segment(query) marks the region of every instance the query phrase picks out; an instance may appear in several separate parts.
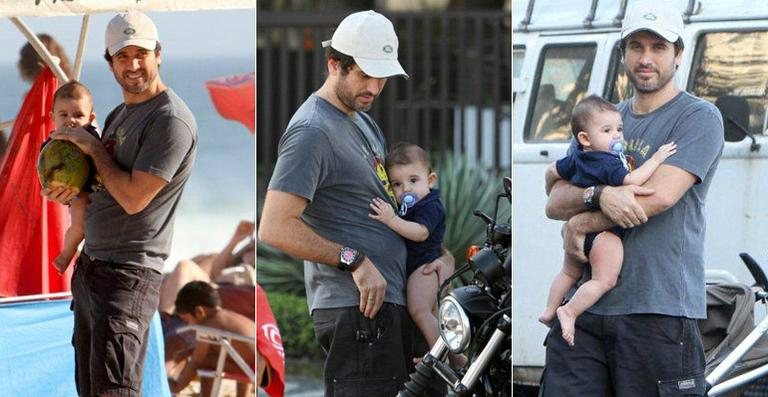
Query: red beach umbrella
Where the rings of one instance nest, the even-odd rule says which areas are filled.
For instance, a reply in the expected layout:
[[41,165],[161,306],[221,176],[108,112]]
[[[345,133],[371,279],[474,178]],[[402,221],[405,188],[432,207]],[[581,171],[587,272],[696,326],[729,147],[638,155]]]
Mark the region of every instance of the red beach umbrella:
[[36,164],[41,145],[55,126],[49,115],[58,81],[52,72],[46,67],[38,76],[26,96],[15,121],[5,158],[0,167],[0,296],[15,296],[68,291],[70,287],[71,266],[65,276],[59,276],[51,264],[63,247],[63,235],[68,222],[66,207],[43,198],[36,171]]
[[248,128],[251,133],[255,133],[255,73],[233,75],[214,79],[205,83],[215,107],[222,117],[240,122]]

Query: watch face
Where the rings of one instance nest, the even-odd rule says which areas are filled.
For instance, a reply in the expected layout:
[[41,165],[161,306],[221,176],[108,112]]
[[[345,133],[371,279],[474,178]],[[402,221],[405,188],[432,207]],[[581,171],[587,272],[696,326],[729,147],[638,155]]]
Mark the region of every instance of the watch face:
[[355,259],[357,253],[353,250],[348,248],[344,248],[341,252],[340,255],[340,259],[342,263],[348,264],[352,263]]

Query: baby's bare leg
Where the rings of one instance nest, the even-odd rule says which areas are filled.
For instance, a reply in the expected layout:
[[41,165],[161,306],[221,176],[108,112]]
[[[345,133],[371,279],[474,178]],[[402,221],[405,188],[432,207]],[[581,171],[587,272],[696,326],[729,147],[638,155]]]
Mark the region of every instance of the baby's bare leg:
[[612,232],[604,231],[596,236],[589,257],[592,268],[592,277],[578,288],[572,299],[565,305],[557,309],[557,316],[561,324],[563,337],[570,345],[574,345],[575,327],[575,319],[600,299],[603,295],[614,287],[621,269],[623,258],[623,247],[621,239]]
[[426,274],[421,273],[421,266],[409,276],[407,283],[407,305],[408,311],[412,319],[426,339],[430,346],[433,345],[439,336],[437,319],[435,315],[436,311],[436,295],[438,287],[438,279],[436,273]]
[[71,262],[84,236],[85,208],[88,202],[87,195],[81,195],[78,199],[73,201],[69,209],[70,219],[70,227],[65,231],[62,252],[54,259],[53,263],[59,273],[64,273]]
[[[427,274],[421,274],[422,267],[418,267],[409,277],[407,283],[407,305],[410,316],[421,332],[430,346],[434,344],[439,337],[438,322],[436,315],[437,308],[436,299],[437,290],[439,288],[437,275],[433,273]],[[464,355],[452,353],[448,355],[452,366],[457,367],[462,367],[466,364],[467,360]]]
[[557,308],[561,305],[563,299],[568,292],[580,279],[583,272],[583,265],[570,256],[565,255],[561,271],[556,275],[550,287],[546,309],[538,319],[538,321],[550,327],[551,323],[555,316]]

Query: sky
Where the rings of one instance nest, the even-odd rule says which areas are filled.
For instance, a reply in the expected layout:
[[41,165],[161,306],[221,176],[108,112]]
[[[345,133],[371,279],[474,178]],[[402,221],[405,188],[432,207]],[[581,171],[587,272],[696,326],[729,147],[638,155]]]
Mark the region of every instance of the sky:
[[[223,10],[217,11],[153,12],[148,14],[156,24],[163,47],[163,57],[166,59],[226,57],[237,56],[254,56],[255,28],[255,10]],[[34,33],[48,33],[57,39],[64,47],[72,62],[74,62],[82,17],[23,17],[22,19]],[[104,34],[107,23],[114,16],[113,12],[91,15],[85,51],[85,62],[102,59],[104,51]],[[0,63],[15,63],[18,58],[19,49],[26,43],[26,39],[13,23],[7,18],[0,18]],[[243,43],[252,43],[244,47]]]

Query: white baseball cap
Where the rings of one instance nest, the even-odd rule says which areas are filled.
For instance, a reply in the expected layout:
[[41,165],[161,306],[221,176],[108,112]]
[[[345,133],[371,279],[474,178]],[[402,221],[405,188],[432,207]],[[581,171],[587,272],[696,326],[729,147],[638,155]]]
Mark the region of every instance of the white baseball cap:
[[129,12],[119,14],[112,18],[108,24],[105,35],[106,48],[110,56],[113,55],[125,47],[133,45],[149,50],[155,50],[158,39],[158,35],[156,27],[152,20],[142,12],[136,11],[127,11]]
[[397,58],[398,50],[398,39],[392,24],[385,16],[370,10],[351,14],[342,20],[336,29],[331,40],[322,42],[323,47],[331,46],[335,50],[352,57],[366,75],[376,78],[385,78],[396,76],[408,77]]
[[638,31],[645,30],[653,32],[671,43],[675,43],[683,34],[683,22],[680,10],[675,9],[673,5],[664,1],[638,1],[632,3],[627,10],[622,25],[621,38],[624,39],[630,35]]

